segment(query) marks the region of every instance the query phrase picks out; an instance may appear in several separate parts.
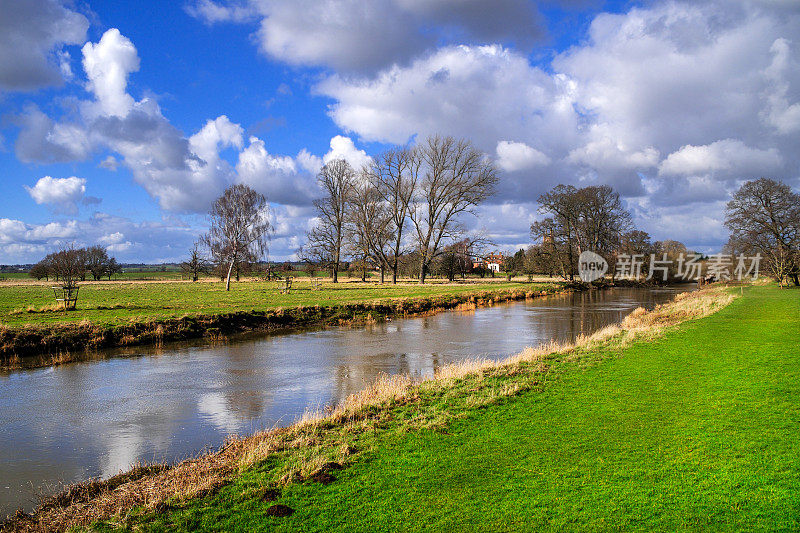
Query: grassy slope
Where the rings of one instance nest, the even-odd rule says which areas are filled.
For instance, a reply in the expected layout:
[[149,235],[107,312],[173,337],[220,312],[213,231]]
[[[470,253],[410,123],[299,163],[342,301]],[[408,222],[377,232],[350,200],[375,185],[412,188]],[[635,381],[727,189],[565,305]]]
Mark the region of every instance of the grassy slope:
[[716,315],[683,325],[654,342],[633,344],[621,356],[559,372],[559,379],[546,384],[539,392],[529,392],[471,413],[438,431],[431,429],[398,434],[377,432],[376,447],[361,461],[336,474],[338,481],[326,486],[312,482],[286,486],[279,500],[297,510],[290,518],[268,518],[263,514],[268,504],[248,496],[248,488],[270,479],[271,463],[252,469],[215,496],[191,502],[187,508],[147,518],[146,529],[267,530],[394,530],[647,529],[800,529],[800,441],[796,438],[800,416],[800,350],[796,343],[800,326],[800,291],[757,286]]
[[345,283],[338,286],[326,282],[322,290],[312,291],[308,281],[296,283],[297,289],[288,294],[279,294],[276,282],[247,282],[233,283],[230,293],[225,291],[224,283],[156,282],[121,282],[98,284],[84,283],[79,290],[78,310],[67,313],[55,310],[35,313],[19,312],[31,306],[38,309],[54,306],[53,292],[48,285],[30,284],[0,286],[0,322],[7,325],[71,323],[87,320],[100,325],[116,325],[135,320],[159,319],[177,317],[189,314],[210,314],[292,307],[296,306],[331,305],[394,298],[446,295],[524,287],[531,288],[532,284],[499,282],[475,283],[460,285],[426,285],[421,287],[414,284],[388,285]]

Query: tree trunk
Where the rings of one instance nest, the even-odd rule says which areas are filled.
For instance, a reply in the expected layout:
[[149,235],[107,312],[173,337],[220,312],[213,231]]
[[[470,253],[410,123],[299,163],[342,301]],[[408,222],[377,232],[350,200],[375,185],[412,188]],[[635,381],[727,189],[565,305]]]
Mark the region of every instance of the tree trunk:
[[232,260],[229,266],[228,273],[227,271],[226,286],[226,291],[230,291],[230,285],[231,275],[234,264],[234,260]]
[[392,284],[397,284],[397,281],[398,265],[396,261],[392,269]]
[[333,269],[332,267],[333,277],[332,283],[338,283],[338,264],[334,264]]
[[383,284],[385,280],[384,275],[385,268],[383,264],[381,264],[380,269],[380,283]]
[[417,282],[421,285],[425,283],[426,273],[426,266],[424,261],[422,261],[421,264],[419,278],[419,282]]

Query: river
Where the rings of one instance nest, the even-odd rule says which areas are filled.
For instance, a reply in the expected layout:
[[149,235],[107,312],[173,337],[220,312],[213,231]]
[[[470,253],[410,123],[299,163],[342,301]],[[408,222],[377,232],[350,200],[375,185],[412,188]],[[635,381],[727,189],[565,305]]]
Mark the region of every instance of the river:
[[139,461],[175,461],[194,455],[209,446],[219,446],[229,434],[245,434],[261,429],[290,424],[306,410],[334,404],[371,383],[380,372],[429,376],[441,365],[477,357],[499,359],[551,340],[568,341],[618,321],[638,306],[652,308],[687,288],[645,289],[618,288],[606,290],[564,294],[467,311],[454,311],[423,318],[399,319],[357,328],[331,328],[251,338],[220,344],[187,343],[114,352],[108,357],[50,368],[16,371],[0,375],[0,517],[19,508],[33,509],[37,494],[52,494],[65,483],[113,475]]

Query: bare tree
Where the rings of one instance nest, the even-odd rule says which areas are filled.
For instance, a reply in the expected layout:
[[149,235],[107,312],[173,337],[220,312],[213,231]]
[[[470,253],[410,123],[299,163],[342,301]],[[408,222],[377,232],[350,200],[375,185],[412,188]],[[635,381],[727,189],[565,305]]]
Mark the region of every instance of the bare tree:
[[528,254],[529,267],[541,273],[547,273],[551,276],[559,271],[564,279],[574,279],[574,265],[575,256],[573,249],[571,235],[571,226],[562,219],[557,222],[557,217],[549,217],[531,224],[531,235],[534,240],[541,240],[540,244],[532,246]]
[[251,262],[260,258],[266,250],[270,224],[268,220],[268,205],[265,197],[244,184],[235,184],[227,188],[222,196],[215,201],[210,212],[211,228],[203,240],[219,264],[227,264],[226,291],[230,291],[230,279],[234,266],[238,263]]
[[350,244],[354,253],[362,262],[362,281],[365,277],[366,264],[373,263],[380,269],[380,283],[384,282],[385,268],[390,267],[393,259],[391,249],[393,238],[393,220],[390,205],[383,201],[369,169],[364,169],[353,188],[353,192],[349,206],[348,217],[350,229],[348,233]]
[[318,180],[325,193],[324,197],[314,202],[319,222],[307,233],[307,245],[299,251],[304,260],[329,265],[332,271],[333,282],[338,283],[338,274],[341,263],[349,208],[355,184],[356,174],[350,165],[342,159],[332,161],[323,166],[318,176]]
[[380,247],[379,254],[382,260],[392,270],[392,283],[397,284],[400,257],[404,251],[402,248],[412,200],[417,183],[422,160],[411,147],[395,150],[389,150],[377,157],[369,168],[370,180],[373,184],[378,195],[385,205],[385,213],[388,220],[385,235],[391,237],[387,242],[387,247]]
[[497,171],[493,163],[467,141],[446,137],[430,137],[413,154],[422,160],[418,163],[424,170],[413,198],[410,211],[410,217],[415,228],[419,255],[419,283],[423,284],[431,264],[446,243],[458,239],[463,231],[457,218],[463,213],[472,212],[474,208],[493,194],[497,179]]
[[188,260],[181,263],[181,267],[182,271],[190,275],[193,282],[197,282],[200,274],[211,272],[212,267],[211,262],[206,259],[200,249],[200,242],[195,242],[190,252],[190,256]]
[[624,233],[632,230],[631,215],[623,206],[619,194],[607,185],[584,187],[577,190],[574,203],[577,208],[577,215],[576,236],[579,254],[585,250],[611,254],[620,246],[621,237]]
[[772,275],[781,283],[788,277],[792,279],[795,285],[800,285],[800,196],[784,183],[770,179],[762,178],[744,183],[727,204],[725,224],[731,231],[729,247],[742,253],[759,253],[766,259]]
[[72,246],[63,248],[52,256],[51,268],[63,288],[68,292],[74,291],[79,283],[85,276],[85,257],[82,249],[76,249]]

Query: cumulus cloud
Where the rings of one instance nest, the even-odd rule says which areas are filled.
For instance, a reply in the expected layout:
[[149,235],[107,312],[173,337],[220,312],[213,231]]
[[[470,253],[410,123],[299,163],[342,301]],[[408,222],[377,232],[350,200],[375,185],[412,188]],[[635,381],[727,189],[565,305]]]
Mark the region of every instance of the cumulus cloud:
[[[244,129],[224,115],[206,121],[201,129],[188,137],[169,122],[154,99],[147,97],[137,101],[127,90],[128,76],[139,69],[140,63],[134,44],[115,28],[104,33],[98,43],[88,43],[83,47],[84,65],[89,81],[86,86],[95,99],[79,102],[80,122],[55,122],[33,105],[17,120],[22,127],[16,143],[17,156],[24,161],[46,162],[82,160],[103,147],[121,156],[108,155],[98,166],[114,171],[121,162],[130,169],[135,180],[166,210],[182,212],[204,212],[228,184],[245,181],[274,201],[307,206],[318,194],[314,177],[323,163],[323,159],[304,150],[295,157],[270,155],[263,140],[251,136],[245,147]],[[324,156],[326,161],[334,157],[343,157],[358,167],[370,159],[365,152],[356,148],[352,139],[336,135],[331,141],[331,151]]]
[[509,141],[499,141],[496,148],[497,159],[499,167],[504,170],[510,172],[527,169],[536,166],[546,165],[550,163],[550,159],[547,155],[524,143]]
[[36,262],[46,254],[68,245],[82,246],[101,245],[114,254],[120,262],[131,261],[177,262],[184,259],[187,251],[201,230],[176,220],[137,221],[100,212],[83,221],[75,219],[44,224],[34,224],[15,219],[0,218],[0,263],[13,263]]
[[[798,10],[776,9],[771,5],[746,1],[726,3],[669,2],[634,8],[620,14],[600,14],[592,21],[586,40],[557,55],[546,70],[532,64],[517,49],[500,46],[446,46],[403,65],[393,65],[371,75],[330,75],[317,85],[318,92],[335,100],[328,113],[339,126],[365,140],[399,144],[436,132],[470,138],[483,150],[496,153],[498,165],[505,172],[495,202],[529,202],[555,183],[611,184],[630,199],[644,197],[663,215],[687,201],[700,210],[730,193],[737,180],[767,175],[797,184],[800,159],[790,138],[800,116],[800,71],[791,37],[800,34]],[[530,153],[525,147],[536,147],[550,162],[532,172],[520,172],[518,162]],[[718,230],[708,230],[717,239]]]
[[715,173],[719,175],[733,175],[740,178],[760,173],[770,173],[780,169],[782,162],[782,157],[776,148],[764,149],[750,148],[740,141],[732,139],[725,139],[702,146],[687,145],[672,153],[662,161],[659,167],[659,174],[666,175],[673,175],[694,176]]
[[[92,99],[79,107],[81,113],[56,122],[31,105],[17,119],[22,128],[15,148],[21,161],[77,161],[101,150],[111,151],[165,210],[201,212],[228,182],[248,182],[272,199],[306,209],[315,191],[314,177],[321,165],[335,157],[344,157],[357,167],[369,157],[352,140],[405,144],[430,134],[450,134],[471,139],[478,148],[494,156],[503,174],[493,205],[486,205],[502,244],[526,242],[530,218],[516,215],[534,210],[536,196],[557,183],[610,184],[622,192],[640,224],[659,238],[689,236],[699,243],[719,242],[724,199],[740,180],[765,174],[797,185],[800,162],[795,139],[800,123],[800,76],[796,38],[800,33],[800,12],[788,3],[748,0],[725,2],[663,2],[595,16],[584,39],[547,62],[538,55],[536,65],[519,45],[522,30],[511,22],[516,19],[535,25],[538,16],[527,2],[495,2],[503,28],[494,28],[475,0],[379,0],[370,3],[341,0],[285,2],[258,0],[225,3],[201,0],[188,9],[208,23],[253,21],[258,44],[268,56],[296,65],[328,66],[338,71],[323,71],[313,91],[332,100],[328,113],[345,135],[333,137],[329,153],[320,155],[301,150],[296,156],[276,154],[258,137],[246,138],[240,127],[223,116],[207,122],[199,132],[186,135],[170,124],[153,98],[136,99],[127,89],[127,77],[140,68],[134,45],[117,31],[86,47],[84,61]],[[282,213],[280,249],[288,250],[311,215]],[[669,224],[675,224],[677,235],[669,235]],[[133,247],[138,241],[121,232]],[[692,224],[692,212],[704,213]]]
[[337,135],[330,140],[330,150],[323,156],[323,164],[338,159],[343,159],[349,163],[353,169],[358,170],[367,165],[372,161],[371,157],[367,155],[365,151],[357,149],[353,141],[348,137]]
[[33,104],[28,104],[23,112],[15,118],[15,122],[21,127],[15,143],[15,153],[22,162],[31,162],[52,163],[82,160],[88,157],[93,148],[93,144],[86,129],[79,124],[68,122],[55,122]]
[[531,65],[523,55],[500,46],[465,46],[444,47],[435,53],[416,60],[406,67],[394,66],[369,79],[331,75],[317,86],[319,92],[336,100],[328,113],[341,128],[356,133],[365,140],[405,144],[412,136],[442,133],[469,137],[485,150],[493,149],[499,140],[510,138],[529,139],[533,132],[540,134],[540,146],[550,146],[558,143],[577,128],[577,115],[567,101],[562,98],[562,79],[554,77]]
[[780,133],[786,135],[800,131],[800,101],[789,102],[791,85],[789,79],[792,75],[795,79],[794,88],[795,101],[798,99],[798,71],[800,67],[792,55],[792,44],[787,38],[777,38],[769,49],[773,54],[773,61],[764,71],[765,76],[772,82],[769,88],[765,91],[767,103],[762,113],[762,119],[768,124],[772,126]]
[[37,204],[48,204],[56,210],[64,213],[73,214],[77,213],[79,204],[99,203],[99,199],[85,195],[86,189],[86,179],[73,176],[68,178],[54,178],[50,176],[44,176],[38,180],[33,187],[24,186],[29,194]]
[[104,33],[99,42],[95,44],[90,42],[86,43],[82,48],[84,69],[88,78],[87,89],[94,94],[99,108],[99,112],[107,116],[126,116],[134,103],[134,99],[126,92],[128,75],[132,72],[138,71],[140,64],[136,49],[131,41],[120,33],[118,29],[112,28]]
[[89,25],[87,18],[74,10],[66,7],[58,0],[27,0],[23,1],[1,0],[0,8],[0,90],[24,91],[61,83],[63,79],[71,75],[70,56],[63,46],[83,44]]
[[299,160],[311,156],[306,152],[302,152],[298,155],[298,160],[288,156],[273,155],[268,152],[264,141],[255,137],[251,137],[248,146],[240,153],[236,167],[236,171],[239,180],[265,195],[270,202],[276,202],[281,204],[308,205],[318,194],[314,177]]
[[543,35],[539,14],[532,3],[526,0],[499,0],[489,3],[481,0],[375,0],[368,2],[357,0],[297,0],[290,2],[279,0],[252,0],[248,3],[223,3],[210,0],[201,0],[189,6],[189,12],[207,23],[249,21],[256,11],[261,19],[256,36],[261,51],[267,55],[294,65],[325,66],[340,70],[367,71],[397,63],[402,63],[443,41],[468,41],[482,43],[504,42],[527,46]]
[[117,170],[119,165],[119,162],[113,155],[109,155],[98,164],[99,168],[104,168],[113,172]]

